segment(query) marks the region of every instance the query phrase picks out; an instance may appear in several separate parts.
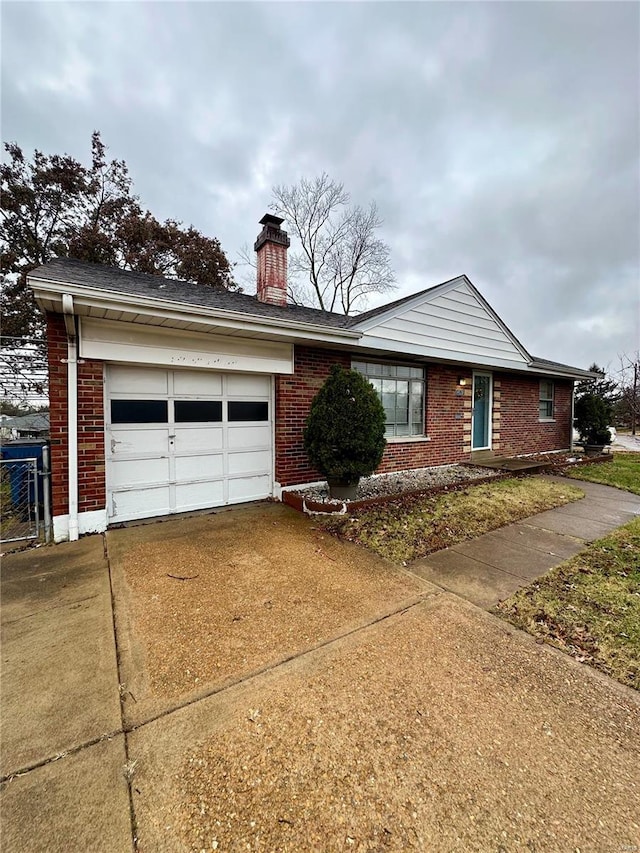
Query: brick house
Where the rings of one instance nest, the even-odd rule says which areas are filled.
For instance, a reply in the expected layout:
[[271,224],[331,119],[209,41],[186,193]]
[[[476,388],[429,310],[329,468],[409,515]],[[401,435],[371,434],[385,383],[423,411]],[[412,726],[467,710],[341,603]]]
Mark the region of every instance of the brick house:
[[28,281],[46,315],[49,357],[54,536],[57,542],[125,521],[279,496],[282,488],[320,480],[305,454],[301,434],[310,403],[335,362],[364,372],[380,394],[387,416],[387,446],[379,472],[467,461],[478,451],[514,455],[570,448],[574,380],[592,375],[585,371],[530,356],[465,275],[352,318],[286,303],[287,237],[277,216],[265,215],[256,245],[258,277],[256,297],[60,258],[31,272]]

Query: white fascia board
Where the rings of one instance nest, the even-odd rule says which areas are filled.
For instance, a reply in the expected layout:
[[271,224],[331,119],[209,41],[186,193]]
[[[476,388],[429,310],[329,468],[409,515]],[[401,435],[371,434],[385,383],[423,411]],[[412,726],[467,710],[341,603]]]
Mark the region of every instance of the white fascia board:
[[441,285],[436,286],[418,294],[412,299],[406,300],[399,305],[393,306],[387,311],[381,313],[360,323],[355,322],[353,327],[366,332],[394,317],[399,316],[421,305],[447,294],[463,283],[468,286],[474,295],[527,362],[532,362],[532,357],[467,277],[466,275],[462,275]]
[[538,375],[578,380],[587,379],[594,379],[601,378],[601,374],[596,373],[575,368],[575,369],[568,367],[565,369],[558,367],[546,366],[538,363],[534,363],[528,366],[528,372]]
[[204,325],[221,326],[255,333],[285,335],[293,339],[303,337],[307,339],[333,343],[358,340],[362,334],[359,330],[345,329],[298,321],[283,321],[277,318],[255,315],[247,315],[240,312],[181,303],[178,309],[172,301],[115,292],[101,291],[75,284],[40,279],[30,275],[29,282],[36,299],[61,297],[63,293],[72,293],[76,309],[97,308],[108,310],[128,311],[134,314],[162,317],[168,320],[198,322]]
[[289,374],[294,372],[293,343],[237,336],[226,336],[118,321],[109,321],[80,317],[80,355],[84,358],[132,363],[246,372]]

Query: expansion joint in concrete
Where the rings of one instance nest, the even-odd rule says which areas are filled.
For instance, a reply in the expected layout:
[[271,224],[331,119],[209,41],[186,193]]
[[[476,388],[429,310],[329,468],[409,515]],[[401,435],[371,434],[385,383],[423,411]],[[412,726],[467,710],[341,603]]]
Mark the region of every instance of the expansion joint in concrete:
[[[119,693],[121,724],[121,729],[124,735],[125,766],[123,768],[123,773],[127,782],[132,844],[134,850],[138,849],[138,839],[137,822],[133,798],[133,778],[135,770],[135,763],[131,758],[129,752],[128,731],[125,725],[124,692],[119,688]],[[113,636],[116,656],[118,686],[123,683],[121,659],[116,621],[116,611],[111,562],[109,558],[107,535],[102,533],[104,554],[108,570],[110,590]]]

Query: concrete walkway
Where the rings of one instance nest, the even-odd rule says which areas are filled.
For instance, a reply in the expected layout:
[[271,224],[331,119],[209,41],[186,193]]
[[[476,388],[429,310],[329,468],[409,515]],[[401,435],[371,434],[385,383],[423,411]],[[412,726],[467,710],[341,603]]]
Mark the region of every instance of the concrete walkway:
[[[583,549],[587,543],[601,537],[640,514],[640,497],[608,486],[581,481],[571,481],[586,493],[585,498],[556,509],[549,510],[413,562],[408,568],[420,577],[460,596],[486,610]],[[548,477],[557,482],[568,482],[562,477]]]
[[1,697],[2,849],[17,851],[123,851],[132,850],[128,787],[123,772],[126,759],[122,729],[110,586],[102,537],[92,536],[75,543],[14,553],[2,561],[2,686]]

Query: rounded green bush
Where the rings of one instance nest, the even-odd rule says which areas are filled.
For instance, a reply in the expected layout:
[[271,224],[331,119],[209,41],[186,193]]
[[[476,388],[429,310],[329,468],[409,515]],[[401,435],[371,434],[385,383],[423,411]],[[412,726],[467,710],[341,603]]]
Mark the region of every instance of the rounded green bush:
[[382,404],[376,392],[366,378],[356,371],[345,369],[338,365],[334,365],[329,376],[312,402],[304,431],[304,445],[311,462],[331,483],[346,485],[356,485],[361,477],[371,475],[381,462],[385,446],[385,416]]

